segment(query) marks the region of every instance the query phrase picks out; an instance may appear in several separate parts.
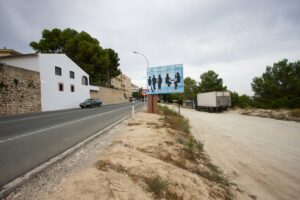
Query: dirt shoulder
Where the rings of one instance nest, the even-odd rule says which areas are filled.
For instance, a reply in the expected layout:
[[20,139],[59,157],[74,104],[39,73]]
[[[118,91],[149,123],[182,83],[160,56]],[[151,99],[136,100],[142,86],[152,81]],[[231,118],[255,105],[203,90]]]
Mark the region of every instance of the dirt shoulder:
[[[152,199],[234,199],[234,192],[238,188],[226,179],[219,168],[210,163],[208,156],[203,152],[203,146],[188,135],[189,130],[187,126],[184,131],[179,130],[175,130],[166,123],[166,119],[161,116],[139,112],[129,122],[124,134],[121,135],[99,159],[94,165],[79,172],[65,179],[61,182],[51,191],[43,195],[42,199]],[[169,118],[170,121],[175,118]]]

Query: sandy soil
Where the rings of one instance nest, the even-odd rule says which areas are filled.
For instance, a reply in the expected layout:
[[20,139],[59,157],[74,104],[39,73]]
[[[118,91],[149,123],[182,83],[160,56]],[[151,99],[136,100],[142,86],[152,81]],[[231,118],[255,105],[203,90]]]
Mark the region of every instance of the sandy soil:
[[[300,123],[242,115],[234,112],[214,113],[209,113],[201,112],[190,109],[181,109],[181,113],[190,120],[195,137],[204,142],[204,148],[215,164],[222,167],[226,174],[228,174],[234,182],[238,184],[241,190],[248,193],[254,199],[299,199],[300,195]],[[242,199],[246,196],[241,196],[237,199]]]
[[[159,115],[143,113],[138,113],[129,123],[125,132],[104,154],[99,157],[99,161],[95,165],[65,179],[52,191],[44,195],[42,199],[123,199],[134,200],[161,199],[182,199],[186,200],[205,199],[225,199],[225,190],[216,183],[209,180],[198,175],[189,169],[196,168],[202,171],[201,165],[184,157],[185,153],[184,145],[178,142],[177,133],[166,127]],[[155,177],[160,177],[164,183],[160,187],[156,182],[156,188],[165,186],[168,187],[158,196],[149,187],[154,184]]]

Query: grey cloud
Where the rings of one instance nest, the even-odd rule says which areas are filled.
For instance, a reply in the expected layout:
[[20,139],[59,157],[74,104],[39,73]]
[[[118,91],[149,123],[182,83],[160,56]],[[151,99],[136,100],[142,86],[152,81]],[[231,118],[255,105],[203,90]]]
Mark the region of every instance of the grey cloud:
[[[137,82],[141,82],[145,72],[145,61],[131,52],[140,51],[148,57],[152,66],[176,63],[182,63],[186,65],[186,75],[199,74],[211,66],[221,71],[224,76],[230,78],[233,70],[229,65],[247,65],[257,59],[256,65],[265,67],[266,64],[271,64],[281,58],[294,58],[295,53],[300,51],[300,31],[299,14],[300,2],[296,0],[285,1],[281,0],[221,0],[210,1],[188,0],[183,1],[179,0],[168,1],[164,0],[143,1],[137,0],[118,0],[102,1],[92,0],[86,1],[76,0],[70,1],[46,0],[42,1],[36,0],[24,1],[18,0],[0,1],[0,23],[1,27],[0,38],[0,46],[5,46],[23,51],[30,51],[29,42],[40,38],[42,30],[46,28],[65,28],[70,27],[79,31],[83,30],[96,37],[105,48],[110,47],[118,51],[121,61],[121,69]],[[234,71],[242,73],[242,67],[235,66]],[[250,92],[250,87],[248,86],[242,90]],[[229,68],[226,75],[225,65]],[[263,70],[256,69],[258,74]],[[235,85],[242,85],[232,83],[234,89]]]

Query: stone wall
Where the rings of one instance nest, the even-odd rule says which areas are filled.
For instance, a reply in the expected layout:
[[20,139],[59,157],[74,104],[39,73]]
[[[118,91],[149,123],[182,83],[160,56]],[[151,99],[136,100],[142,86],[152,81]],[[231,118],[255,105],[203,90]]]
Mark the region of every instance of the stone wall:
[[39,72],[33,71],[11,66],[5,65],[0,63],[0,114],[1,116],[18,114],[34,112],[41,112],[41,100],[40,77]]
[[126,99],[124,95],[125,92],[121,90],[109,88],[103,87],[99,87],[99,91],[90,91],[90,94],[91,98],[98,98],[103,101],[103,105],[112,104],[128,102],[129,101],[127,97]]

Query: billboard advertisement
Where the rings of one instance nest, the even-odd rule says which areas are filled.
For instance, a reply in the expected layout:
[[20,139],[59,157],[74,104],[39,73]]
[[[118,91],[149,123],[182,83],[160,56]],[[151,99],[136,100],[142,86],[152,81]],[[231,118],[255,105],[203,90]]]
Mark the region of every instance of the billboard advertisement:
[[174,64],[176,65],[171,65],[156,67],[152,67],[147,69],[147,94],[157,94],[176,93],[183,93],[184,91],[184,84],[183,69],[183,65],[181,64]]

